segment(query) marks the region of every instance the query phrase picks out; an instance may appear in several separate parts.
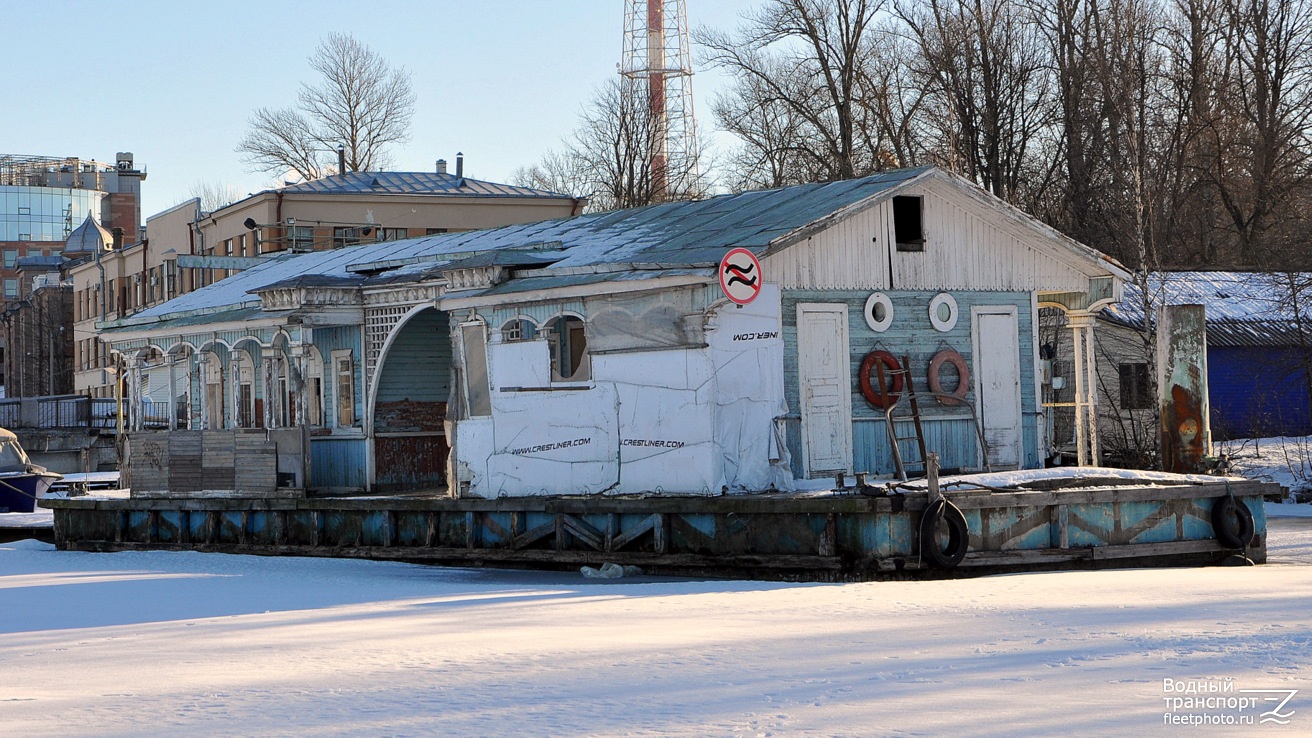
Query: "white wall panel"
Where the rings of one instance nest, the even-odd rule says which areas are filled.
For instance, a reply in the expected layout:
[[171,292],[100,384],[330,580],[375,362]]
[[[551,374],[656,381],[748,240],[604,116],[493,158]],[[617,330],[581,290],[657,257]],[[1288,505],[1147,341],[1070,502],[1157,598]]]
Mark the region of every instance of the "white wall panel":
[[763,265],[767,281],[778,284],[785,289],[884,289],[888,287],[888,273],[887,228],[884,213],[889,207],[888,202],[880,204],[842,221],[764,260]]
[[1070,250],[1066,244],[1039,225],[1027,223],[999,202],[996,206],[947,182],[929,179],[900,194],[924,196],[923,218],[926,240],[924,252],[896,252],[893,241],[891,197],[763,260],[767,280],[787,289],[849,289],[1055,291],[1086,291],[1090,277],[1106,274],[1098,265]]

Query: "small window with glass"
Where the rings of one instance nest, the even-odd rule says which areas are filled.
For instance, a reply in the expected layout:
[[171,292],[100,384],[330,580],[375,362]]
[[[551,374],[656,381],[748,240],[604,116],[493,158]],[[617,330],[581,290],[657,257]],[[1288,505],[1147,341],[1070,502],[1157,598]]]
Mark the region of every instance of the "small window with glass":
[[334,227],[333,244],[333,248],[340,248],[358,245],[361,241],[361,228],[357,227]]
[[314,243],[314,231],[313,226],[292,226],[288,228],[288,248],[300,251],[309,251],[313,249]]
[[538,329],[536,324],[530,320],[523,318],[515,318],[505,323],[501,330],[503,342],[514,342],[535,340],[538,336]]

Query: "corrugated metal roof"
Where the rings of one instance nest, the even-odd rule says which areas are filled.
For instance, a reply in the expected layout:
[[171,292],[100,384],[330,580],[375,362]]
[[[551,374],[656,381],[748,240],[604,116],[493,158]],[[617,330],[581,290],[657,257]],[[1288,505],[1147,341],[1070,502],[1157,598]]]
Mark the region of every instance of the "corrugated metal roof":
[[468,258],[480,252],[541,247],[546,244],[564,253],[550,268],[636,263],[674,267],[716,264],[727,250],[742,246],[761,252],[773,241],[844,208],[913,180],[931,169],[924,167],[886,172],[861,179],[805,185],[720,196],[699,201],[671,203],[476,231],[450,233],[304,254],[284,254],[201,289],[149,309],[122,322],[126,325],[156,320],[170,314],[249,303],[251,291],[301,276],[350,277],[352,271],[368,271],[367,266],[375,263],[392,269],[409,261],[409,266],[392,272],[431,273],[444,261]]
[[[251,291],[306,275],[341,277],[366,274],[368,284],[383,284],[436,274],[454,264],[506,263],[495,257],[475,258],[478,254],[508,250],[550,252],[554,263],[536,271],[533,279],[556,287],[618,278],[617,265],[636,270],[705,268],[715,265],[730,248],[744,247],[759,253],[788,243],[838,213],[876,201],[933,170],[931,166],[886,172],[858,179],[725,195],[694,202],[677,202],[469,232],[457,232],[300,255],[284,255],[125,320],[124,325],[157,320],[170,314],[250,303]],[[610,265],[608,275],[559,281],[543,275],[553,271]],[[354,173],[342,176],[342,187],[370,187],[369,173]],[[517,278],[496,290],[517,293],[532,284]],[[452,175],[424,174],[424,178],[443,179]],[[304,187],[328,186],[323,179]],[[561,277],[578,273],[564,270]]]
[[596,284],[637,281],[675,276],[694,276],[710,278],[714,276],[714,270],[677,269],[643,270],[634,269],[621,272],[610,272],[583,274],[537,275],[514,279],[486,289],[447,293],[449,297],[456,298],[465,296],[484,295],[506,295]]
[[454,196],[504,197],[539,197],[564,198],[570,195],[473,179],[440,172],[381,172],[353,172],[325,177],[280,188],[282,193],[367,194],[442,194]]
[[[241,305],[226,310],[200,311],[193,313],[181,313],[163,318],[158,318],[140,322],[145,325],[166,325],[170,328],[177,328],[224,323],[239,322],[261,317],[280,314],[288,314],[292,311],[280,311],[276,313],[265,313],[258,304],[253,305]],[[111,327],[106,327],[105,332],[111,334],[118,329]]]
[[[1258,272],[1196,272],[1156,272],[1149,275],[1147,293],[1151,305],[1201,304],[1205,307],[1207,319],[1207,337],[1209,346],[1228,347],[1288,346],[1299,345],[1312,339],[1307,328],[1303,328],[1303,337],[1290,306],[1290,274]],[[1122,301],[1104,310],[1104,315],[1119,323],[1136,328],[1144,326],[1144,286],[1127,281]],[[1294,281],[1305,285],[1312,284],[1312,273],[1299,273],[1291,276]]]

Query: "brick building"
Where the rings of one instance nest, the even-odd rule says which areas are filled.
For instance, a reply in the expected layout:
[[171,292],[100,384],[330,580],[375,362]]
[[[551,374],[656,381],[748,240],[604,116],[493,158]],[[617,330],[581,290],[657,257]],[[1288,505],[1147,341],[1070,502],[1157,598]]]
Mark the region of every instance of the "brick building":
[[578,214],[587,201],[569,195],[479,180],[464,175],[463,157],[457,157],[454,173],[440,159],[432,172],[349,172],[251,194],[244,199],[206,211],[196,197],[147,218],[145,238],[117,243],[118,234],[86,231],[87,239],[78,243],[94,256],[65,261],[64,274],[72,286],[75,342],[73,392],[99,397],[112,397],[117,359],[109,355],[97,335],[102,321],[116,321],[221,280],[287,252],[325,251],[391,241],[544,220]]
[[0,322],[4,375],[0,380],[11,397],[40,394],[61,394],[72,391],[71,370],[72,324],[64,305],[71,302],[71,293],[58,274],[67,240],[89,221],[104,232],[122,233],[127,241],[137,241],[141,222],[140,209],[141,184],[147,175],[135,167],[132,153],[118,153],[114,165],[72,157],[0,155]]

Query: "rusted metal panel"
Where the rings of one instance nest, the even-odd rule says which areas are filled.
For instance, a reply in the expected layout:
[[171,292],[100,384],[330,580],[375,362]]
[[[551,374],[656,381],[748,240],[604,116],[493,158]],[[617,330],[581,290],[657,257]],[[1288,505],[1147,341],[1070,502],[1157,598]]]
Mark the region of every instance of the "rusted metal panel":
[[1161,457],[1163,470],[1180,473],[1202,472],[1202,460],[1210,451],[1210,435],[1207,387],[1206,338],[1206,317],[1203,305],[1172,305],[1159,308],[1157,330],[1157,381],[1160,416]]
[[391,490],[431,488],[439,487],[445,484],[444,478],[448,448],[445,436],[432,434],[412,436],[383,436],[374,439],[375,453],[375,489],[386,491]]
[[438,402],[403,400],[388,402],[378,402],[375,409],[374,424],[376,432],[400,433],[409,432],[442,432],[448,404],[444,401]]

